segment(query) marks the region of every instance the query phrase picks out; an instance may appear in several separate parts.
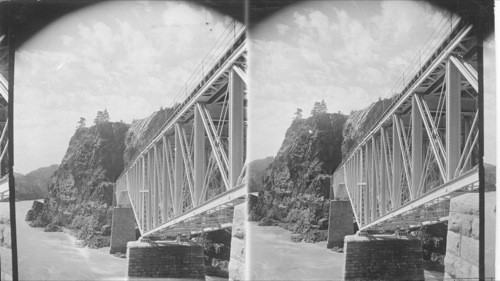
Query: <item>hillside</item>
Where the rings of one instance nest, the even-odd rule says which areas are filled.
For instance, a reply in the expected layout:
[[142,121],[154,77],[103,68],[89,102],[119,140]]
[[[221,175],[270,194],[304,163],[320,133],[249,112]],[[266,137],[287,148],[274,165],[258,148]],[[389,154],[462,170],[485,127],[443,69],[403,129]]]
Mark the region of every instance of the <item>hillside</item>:
[[342,159],[341,147],[343,140],[342,132],[347,116],[340,114],[321,113],[306,119],[299,118],[293,121],[286,133],[284,140],[274,160],[264,174],[264,180],[257,201],[250,200],[250,220],[260,220],[261,225],[277,224],[300,235],[294,238],[299,241],[303,239],[308,242],[326,240],[327,223],[330,193],[330,176]]
[[15,180],[16,200],[33,200],[40,199],[44,198],[48,190],[48,185],[51,175],[57,170],[59,166],[55,164],[48,167],[43,167],[35,170],[25,175],[14,173]]
[[248,186],[249,192],[258,192],[263,184],[265,176],[265,173],[269,166],[274,160],[274,157],[270,156],[262,159],[255,160],[249,163],[248,167],[248,171],[247,173],[249,176],[248,182]]
[[32,221],[30,226],[46,227],[46,231],[57,231],[61,226],[72,230],[77,238],[84,240],[84,245],[95,248],[109,245],[109,232],[111,221],[114,182],[122,171],[124,166],[123,157],[125,146],[125,137],[129,124],[107,122],[88,128],[78,128],[71,139],[65,155],[59,167],[49,180],[48,193],[44,199],[43,207],[38,207],[42,210],[28,212],[27,220]]

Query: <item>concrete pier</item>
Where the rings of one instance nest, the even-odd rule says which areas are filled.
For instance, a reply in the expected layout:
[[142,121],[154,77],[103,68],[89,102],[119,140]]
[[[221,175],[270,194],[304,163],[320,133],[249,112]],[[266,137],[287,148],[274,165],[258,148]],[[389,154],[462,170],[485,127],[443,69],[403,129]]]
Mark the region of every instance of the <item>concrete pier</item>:
[[159,241],[153,242],[145,242],[135,241],[127,243],[127,264],[128,262],[127,273],[127,277],[152,278],[173,278],[193,280],[205,280],[205,273],[203,248],[197,244],[189,242],[175,243],[177,242],[163,242]]
[[354,233],[353,219],[354,215],[352,209],[351,203],[348,201],[343,201],[334,200],[330,201],[329,220],[328,229],[327,248],[340,247],[344,246],[344,238],[348,235],[353,235]]
[[230,259],[228,267],[229,275],[229,280],[245,280],[245,254],[246,232],[245,228],[246,218],[246,204],[242,203],[234,207],[234,212],[232,228],[231,248],[231,252]]
[[424,273],[421,240],[416,237],[398,237],[386,235],[368,236],[362,236],[353,235],[345,237],[344,250],[344,263],[342,271],[342,280],[424,280]]
[[113,210],[111,232],[110,254],[114,254],[119,252],[126,253],[127,249],[127,242],[136,240],[135,224],[135,219],[134,214],[132,208],[128,207],[115,207]]

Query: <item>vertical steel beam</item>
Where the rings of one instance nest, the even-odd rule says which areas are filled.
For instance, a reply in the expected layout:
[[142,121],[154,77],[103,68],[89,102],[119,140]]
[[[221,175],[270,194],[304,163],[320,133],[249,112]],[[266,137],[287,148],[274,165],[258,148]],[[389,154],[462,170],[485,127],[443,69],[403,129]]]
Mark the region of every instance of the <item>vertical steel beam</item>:
[[229,96],[230,94],[229,103],[230,103],[229,110],[229,177],[230,189],[237,185],[238,178],[243,167],[244,159],[244,86],[245,88],[244,82],[234,69],[231,69],[229,77]]
[[141,195],[141,224],[143,228],[144,230],[145,228],[145,222],[144,218],[145,214],[145,205],[144,190],[146,190],[146,186],[145,181],[146,177],[145,162],[145,155],[143,155],[141,161],[141,167],[142,171],[141,176],[141,183],[143,193],[142,191]]
[[423,132],[422,128],[423,124],[422,121],[422,117],[419,111],[416,99],[417,98],[415,93],[412,97],[412,105],[411,110],[412,126],[411,131],[412,129],[411,156],[412,165],[411,180],[411,184],[409,179],[408,181],[410,186],[410,194],[412,200],[418,197],[418,190],[420,185],[420,181],[422,172],[422,163],[423,165],[422,156],[422,147],[423,137],[422,139]]
[[392,205],[392,209],[398,208],[400,206],[401,198],[401,184],[402,168],[401,170],[402,164],[402,153],[400,143],[398,138],[398,134],[396,122],[399,122],[397,116],[393,114],[393,132],[392,136],[393,146],[393,150],[392,157],[393,155],[392,168],[392,185],[393,189],[392,193],[393,197],[391,201]]
[[387,188],[387,178],[385,161],[386,157],[385,144],[385,131],[384,133],[385,128],[381,126],[380,131],[380,140],[379,142],[380,146],[379,150],[380,156],[379,171],[379,175],[380,183],[379,181],[380,189],[380,202],[379,207],[381,217],[382,216],[386,214],[387,200],[386,192]]
[[371,156],[370,149],[367,142],[366,143],[364,147],[365,158],[364,165],[364,176],[365,180],[364,191],[364,212],[365,224],[367,224],[370,220],[370,196],[371,192],[372,184],[370,181],[371,160]]
[[152,181],[151,179],[152,175],[152,171],[151,166],[152,168],[152,163],[151,150],[150,150],[145,154],[147,155],[146,168],[147,180],[146,178],[147,192],[145,193],[146,199],[146,229],[148,230],[152,229]]
[[181,145],[181,139],[182,135],[180,131],[181,123],[179,126],[175,126],[175,136],[174,169],[174,204],[175,208],[174,212],[174,216],[180,215],[182,211],[183,200],[182,195],[183,186],[184,168],[183,158],[182,154]]
[[[470,118],[464,118],[463,121],[464,121],[464,125],[462,142],[462,146],[464,146],[464,153],[465,152],[467,148],[466,149],[465,145],[467,145],[467,139],[472,129],[471,122]],[[465,170],[469,170],[471,168],[471,164],[472,162],[470,158],[464,161],[466,162],[462,164]],[[473,149],[473,147],[470,148]]]
[[153,168],[154,174],[154,182],[153,180],[154,186],[154,211],[153,215],[154,215],[153,219],[153,223],[154,227],[158,226],[159,224],[159,199],[160,201],[159,194],[159,180],[158,167],[160,164],[158,160],[158,152],[157,143],[155,143],[154,146],[153,150],[154,156],[154,170]]
[[377,169],[376,169],[378,162],[376,150],[376,137],[372,135],[371,142],[371,160],[370,167],[371,197],[371,221],[374,221],[377,217],[377,191],[378,187],[377,178]]
[[167,160],[167,141],[165,135],[163,135],[162,138],[163,143],[162,156],[162,163],[163,163],[162,167],[161,172],[163,176],[162,195],[162,222],[164,223],[166,222],[168,218],[169,204],[169,191],[170,185],[169,176]]
[[448,59],[446,66],[446,157],[446,161],[447,181],[453,179],[455,170],[457,168],[460,157],[460,144],[461,136],[460,138],[461,122],[461,94],[460,73],[456,66]]
[[194,197],[195,207],[203,202],[202,193],[204,186],[204,181],[206,170],[205,138],[205,132],[202,118],[199,110],[194,109],[194,124],[193,122],[194,129],[194,193]]

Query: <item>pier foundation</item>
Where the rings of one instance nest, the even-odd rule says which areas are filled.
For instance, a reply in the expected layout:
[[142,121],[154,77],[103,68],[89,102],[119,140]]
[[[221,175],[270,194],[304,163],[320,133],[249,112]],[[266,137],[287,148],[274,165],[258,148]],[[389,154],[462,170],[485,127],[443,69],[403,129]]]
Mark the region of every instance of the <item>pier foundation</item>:
[[445,278],[479,278],[479,193],[469,193],[451,199],[448,226],[446,252],[444,263],[445,263]]
[[229,275],[229,280],[245,280],[245,239],[246,233],[245,228],[246,216],[246,212],[245,208],[246,204],[239,204],[234,207],[232,230],[231,245],[231,250],[230,259],[228,267]]
[[424,273],[421,240],[416,237],[398,237],[386,235],[364,236],[351,235],[345,237],[344,250],[344,264],[342,270],[342,280],[424,280]]
[[354,235],[354,224],[353,219],[354,215],[352,209],[350,201],[345,201],[331,200],[330,203],[327,244],[327,248],[340,247],[344,246],[344,238],[348,235]]
[[120,252],[125,254],[127,250],[127,243],[130,241],[136,241],[135,220],[134,214],[132,208],[128,207],[114,207],[113,210],[111,232],[110,254],[114,254]]
[[195,280],[205,280],[204,252],[202,247],[197,244],[190,242],[163,242],[159,241],[153,242],[146,242],[134,241],[127,244],[127,261],[128,265],[127,272],[127,277],[152,278],[173,278]]

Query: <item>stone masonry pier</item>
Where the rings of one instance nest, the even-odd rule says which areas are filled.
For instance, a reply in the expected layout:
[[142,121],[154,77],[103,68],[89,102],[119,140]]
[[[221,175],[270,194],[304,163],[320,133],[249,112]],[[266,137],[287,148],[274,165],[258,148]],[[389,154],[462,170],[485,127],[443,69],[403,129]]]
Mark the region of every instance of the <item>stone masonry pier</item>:
[[127,274],[128,277],[149,278],[174,278],[190,280],[205,280],[205,273],[203,248],[197,244],[189,242],[182,242],[182,243],[158,241],[154,242],[145,242],[136,241],[127,243],[127,261],[128,265]]
[[342,276],[343,280],[424,280],[424,273],[421,240],[416,237],[398,237],[386,235],[364,236],[351,235],[345,237],[344,250],[344,264],[342,272]]

